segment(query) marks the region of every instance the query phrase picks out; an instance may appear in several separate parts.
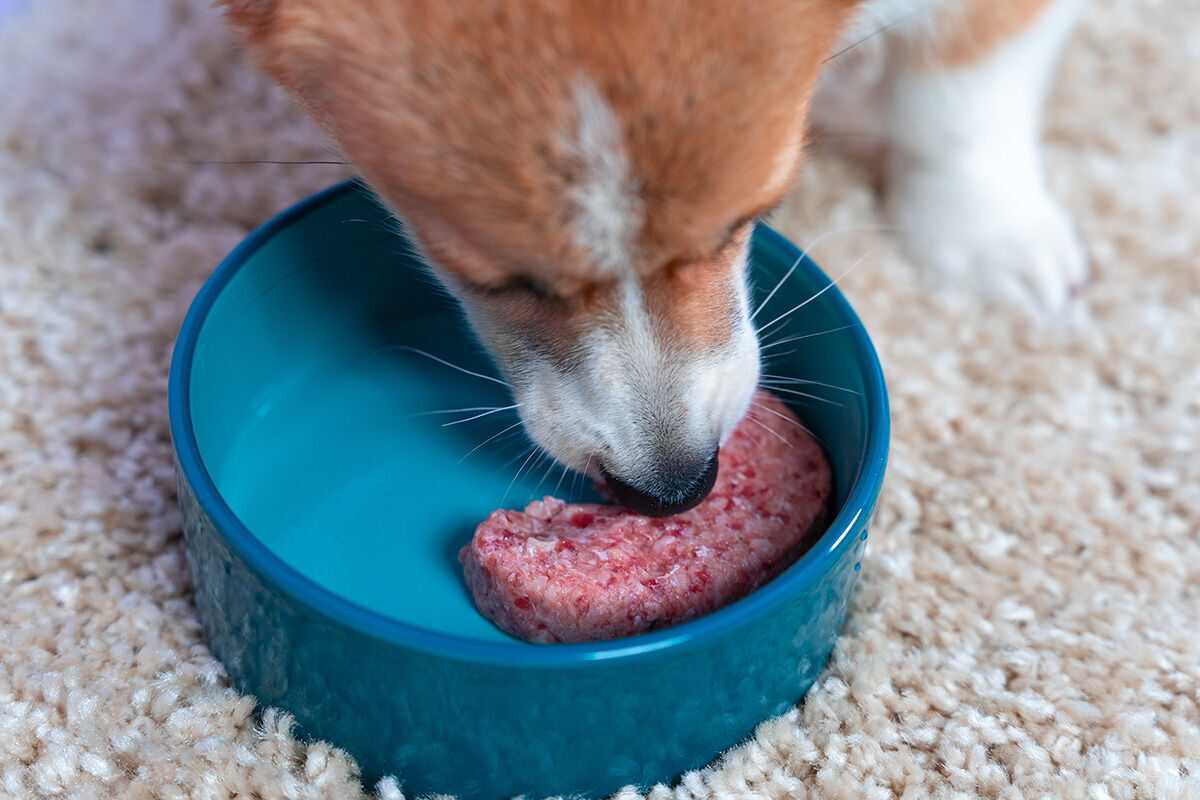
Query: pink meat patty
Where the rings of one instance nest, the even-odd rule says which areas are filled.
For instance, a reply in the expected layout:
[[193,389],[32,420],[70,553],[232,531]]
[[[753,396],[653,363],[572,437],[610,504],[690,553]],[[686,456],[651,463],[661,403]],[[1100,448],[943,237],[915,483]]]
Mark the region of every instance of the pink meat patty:
[[618,638],[680,623],[735,601],[772,578],[798,557],[822,530],[831,491],[831,471],[820,447],[775,395],[759,391],[751,411],[720,450],[718,479],[710,495],[698,507],[671,517],[643,517],[618,506],[566,503],[550,497],[531,503],[524,512],[497,510],[479,525],[471,542],[458,554],[477,607],[502,630],[533,642],[579,642]]

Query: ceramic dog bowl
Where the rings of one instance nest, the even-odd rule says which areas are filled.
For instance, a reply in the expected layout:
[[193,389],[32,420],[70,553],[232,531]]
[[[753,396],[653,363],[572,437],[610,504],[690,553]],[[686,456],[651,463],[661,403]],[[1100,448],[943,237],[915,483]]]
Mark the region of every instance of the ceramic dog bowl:
[[[503,386],[447,366],[411,347],[481,375],[494,373],[450,300],[440,292],[368,192],[353,182],[319,193],[262,226],[230,255],[202,288],[183,324],[170,372],[170,416],[196,601],[209,643],[236,687],[295,715],[305,734],[330,741],[358,758],[367,780],[394,773],[411,796],[438,791],[475,799],[577,793],[602,796],[628,783],[646,785],[703,765],[801,698],[825,664],[843,621],[885,467],[889,419],[884,382],[871,342],[839,291],[830,288],[776,328],[781,336],[806,336],[774,348],[768,372],[815,381],[799,387],[831,402],[796,402],[793,407],[829,449],[839,513],[816,546],[776,579],[740,601],[678,627],[595,645],[530,645],[504,635],[474,611],[455,554],[491,510],[552,494],[580,500],[591,492],[546,463],[520,470],[528,445],[511,411],[448,427],[441,423],[480,412],[428,413],[511,405]],[[800,257],[796,247],[762,227],[753,238],[754,277],[761,298]],[[763,323],[825,288],[829,279],[804,259],[758,317]]]

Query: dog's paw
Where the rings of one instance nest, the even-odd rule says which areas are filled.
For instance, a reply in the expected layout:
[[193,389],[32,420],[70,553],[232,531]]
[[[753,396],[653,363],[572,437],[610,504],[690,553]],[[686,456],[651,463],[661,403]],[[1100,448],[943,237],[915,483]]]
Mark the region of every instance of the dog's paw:
[[1014,303],[1030,310],[1063,311],[1089,275],[1086,254],[1073,223],[1061,206],[1040,186],[992,185],[960,175],[913,172],[894,182],[888,196],[889,213],[898,226],[908,255],[926,278],[936,285],[964,286],[988,299]]

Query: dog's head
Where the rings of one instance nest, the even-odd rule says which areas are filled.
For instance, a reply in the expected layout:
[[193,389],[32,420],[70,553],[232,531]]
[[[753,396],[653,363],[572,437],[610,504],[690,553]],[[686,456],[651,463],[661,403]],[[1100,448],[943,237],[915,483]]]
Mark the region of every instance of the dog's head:
[[559,461],[580,471],[594,465],[626,503],[646,513],[670,513],[698,503],[712,485],[717,447],[743,417],[758,379],[758,348],[748,306],[745,260],[753,219],[781,199],[801,159],[805,108],[820,65],[852,5],[848,0],[761,0],[756,3],[559,0],[227,0],[231,17],[264,67],[293,92],[406,225],[446,286],[460,299],[477,334],[508,379],[530,437]]

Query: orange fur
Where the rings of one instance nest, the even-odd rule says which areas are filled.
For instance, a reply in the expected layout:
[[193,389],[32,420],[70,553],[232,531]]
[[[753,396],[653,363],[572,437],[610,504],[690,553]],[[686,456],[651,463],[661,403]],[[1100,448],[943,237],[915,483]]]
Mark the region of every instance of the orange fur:
[[229,4],[229,14],[264,67],[305,104],[379,193],[413,226],[423,245],[440,252],[443,267],[482,283],[502,281],[518,269],[567,293],[581,290],[592,277],[591,267],[570,234],[566,196],[581,167],[560,141],[574,126],[571,85],[580,74],[594,81],[620,121],[630,162],[640,184],[646,222],[636,243],[634,271],[645,275],[670,262],[702,259],[718,248],[734,224],[777,201],[786,185],[764,194],[777,152],[797,136],[801,105],[852,3],[839,0],[764,0],[758,3],[661,3],[650,0],[509,0],[457,3],[434,0],[243,0]]
[[[755,2],[659,2],[655,0],[465,0],[224,0],[229,16],[261,64],[299,99],[380,195],[404,218],[428,256],[494,314],[507,314],[559,350],[604,318],[611,290],[573,234],[569,193],[584,168],[563,139],[577,127],[571,89],[580,76],[590,79],[614,112],[638,190],[643,222],[631,247],[629,270],[638,276],[652,312],[674,338],[704,349],[730,336],[734,275],[727,241],[749,218],[778,201],[801,165],[805,110],[819,70],[858,0],[759,0]],[[939,47],[911,55],[930,65],[961,63],[1022,27],[1048,0],[972,0],[936,22],[945,32]],[[500,290],[516,278],[533,282],[559,302]]]
[[[706,353],[725,344],[739,313],[730,287],[737,275],[736,262],[751,232],[747,223],[713,257],[694,262],[673,264],[640,280],[647,310],[657,334],[674,352]],[[466,283],[459,285],[476,307],[483,307],[485,315],[494,315],[504,320],[506,328],[519,332],[519,339],[500,332],[494,343],[503,355],[516,357],[516,351],[532,348],[559,364],[570,364],[577,342],[602,326],[619,324],[619,287],[613,282],[590,282],[585,290],[566,297],[538,298],[521,287],[491,288]]]
[[750,234],[750,224],[741,227],[715,257],[697,262],[671,265],[646,279],[643,283],[648,307],[657,311],[656,324],[660,326],[659,335],[668,340],[673,339],[677,346],[695,352],[709,352],[723,345],[737,320],[738,308],[728,288],[736,277],[735,263]]
[[[294,94],[398,217],[462,304],[474,330],[506,378],[527,433],[545,452],[577,471],[594,468],[673,506],[702,480],[679,465],[703,465],[746,412],[760,377],[759,348],[745,300],[744,251],[754,217],[780,200],[803,164],[806,112],[819,73],[861,0],[221,0],[261,65]],[[1015,32],[1044,0],[949,0],[922,31],[942,30],[928,62],[953,64]]]

